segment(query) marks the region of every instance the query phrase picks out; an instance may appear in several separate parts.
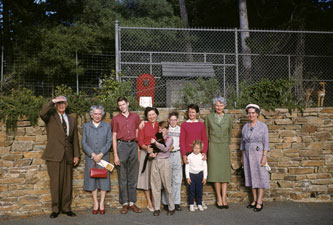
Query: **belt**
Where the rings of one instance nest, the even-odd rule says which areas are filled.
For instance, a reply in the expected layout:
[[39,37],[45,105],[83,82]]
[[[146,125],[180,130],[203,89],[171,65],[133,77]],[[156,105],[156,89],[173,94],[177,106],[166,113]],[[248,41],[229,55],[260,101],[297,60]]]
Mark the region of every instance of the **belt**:
[[179,148],[178,150],[172,151],[171,152],[171,153],[175,153],[180,151]]
[[132,142],[136,142],[136,140],[123,140],[117,139],[118,142],[125,142],[129,143]]

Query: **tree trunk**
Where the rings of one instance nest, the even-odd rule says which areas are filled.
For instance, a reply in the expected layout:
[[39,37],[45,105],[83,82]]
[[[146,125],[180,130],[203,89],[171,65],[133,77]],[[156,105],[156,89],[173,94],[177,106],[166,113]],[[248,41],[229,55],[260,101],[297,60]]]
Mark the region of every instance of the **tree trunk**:
[[[251,69],[252,65],[251,56],[250,57],[251,52],[250,48],[246,43],[246,39],[250,37],[249,32],[243,31],[240,33],[241,38],[242,54],[246,54],[242,56],[242,62],[245,72],[244,77],[247,77],[250,81],[251,79]],[[249,28],[248,16],[247,9],[246,0],[239,0],[239,9],[240,29],[243,30],[248,30]]]
[[[184,31],[184,36],[186,43],[186,52],[189,52],[189,54],[186,54],[186,57],[187,61],[192,62],[193,60],[193,55],[191,54],[193,51],[192,47],[190,34],[189,31]],[[186,28],[189,28],[188,14],[187,13],[186,7],[185,0],[179,0],[179,4],[181,19],[182,19],[184,23]]]

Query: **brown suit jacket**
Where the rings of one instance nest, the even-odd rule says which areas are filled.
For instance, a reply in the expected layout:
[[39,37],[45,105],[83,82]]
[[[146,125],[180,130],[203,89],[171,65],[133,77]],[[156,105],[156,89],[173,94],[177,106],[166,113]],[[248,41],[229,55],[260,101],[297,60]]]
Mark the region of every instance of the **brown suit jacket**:
[[43,154],[42,158],[49,161],[54,161],[61,162],[64,156],[68,163],[73,162],[73,157],[80,157],[79,145],[76,119],[73,117],[68,115],[69,129],[69,136],[66,135],[59,117],[58,113],[55,111],[52,112],[51,108],[54,108],[54,102],[50,101],[45,103],[42,108],[40,112],[40,116],[46,125],[48,141],[46,148]]

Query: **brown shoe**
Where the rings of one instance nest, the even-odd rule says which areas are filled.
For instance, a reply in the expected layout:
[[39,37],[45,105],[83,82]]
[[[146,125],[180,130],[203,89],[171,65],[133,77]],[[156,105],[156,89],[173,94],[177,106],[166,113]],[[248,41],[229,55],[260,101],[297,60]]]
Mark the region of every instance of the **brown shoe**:
[[123,206],[120,212],[122,214],[127,214],[128,212],[128,205],[123,205]]
[[170,214],[170,216],[175,214],[175,209],[173,210],[170,211],[170,209],[167,213],[168,217]]
[[132,206],[128,206],[128,209],[134,211],[136,213],[142,213],[142,210],[139,208],[134,204]]

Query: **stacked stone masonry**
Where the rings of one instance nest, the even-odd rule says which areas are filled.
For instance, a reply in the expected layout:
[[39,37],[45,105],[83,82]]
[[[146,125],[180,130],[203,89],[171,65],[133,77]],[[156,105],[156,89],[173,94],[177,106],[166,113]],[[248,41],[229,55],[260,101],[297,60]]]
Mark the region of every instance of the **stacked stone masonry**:
[[[271,189],[265,191],[264,201],[272,201],[276,200],[283,201],[287,200],[308,202],[333,201],[333,108],[308,108],[303,113],[297,112],[289,113],[287,109],[277,109],[273,111],[263,111],[261,118],[268,125],[271,151],[268,158],[269,163],[272,169],[270,176]],[[51,200],[49,188],[49,180],[45,162],[41,157],[47,142],[46,130],[43,121],[39,120],[38,125],[33,127],[26,119],[22,118],[18,123],[17,133],[12,132],[6,133],[6,126],[0,122],[0,217],[19,216],[28,216],[49,213],[51,209]],[[231,151],[232,181],[228,186],[228,202],[247,202],[249,197],[250,189],[244,187],[244,180],[239,174],[241,152],[239,150],[242,126],[248,121],[244,110],[228,110],[233,119],[232,141],[230,145]],[[73,180],[73,198],[72,207],[74,211],[92,208],[93,202],[91,193],[83,190],[84,160],[84,154],[81,150],[81,161],[79,166],[74,169]],[[117,170],[111,174],[111,191],[107,193],[106,203],[107,207],[119,208]],[[216,202],[212,184],[207,184],[204,188],[204,200],[209,206]],[[138,199],[137,205],[145,207],[146,203],[143,191],[137,191]],[[166,120],[168,113],[173,109],[160,109],[159,121]],[[78,119],[79,135],[81,137],[83,123],[90,120],[88,116]],[[182,205],[187,205],[187,193],[185,183],[182,185]],[[211,111],[206,109],[200,112],[201,120]],[[184,121],[184,111],[180,111],[180,121]],[[110,122],[110,115],[106,115],[105,121]],[[143,113],[139,112],[141,118]]]

